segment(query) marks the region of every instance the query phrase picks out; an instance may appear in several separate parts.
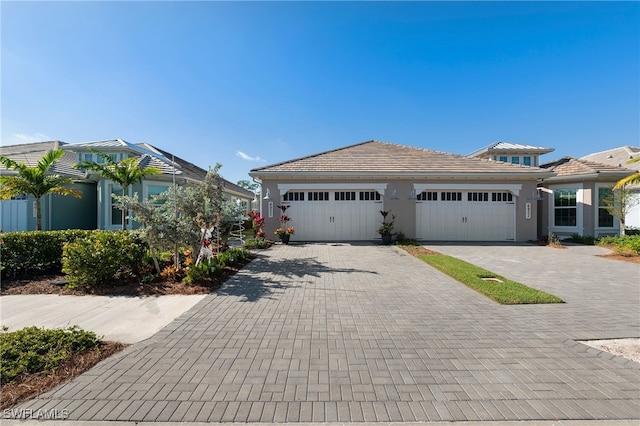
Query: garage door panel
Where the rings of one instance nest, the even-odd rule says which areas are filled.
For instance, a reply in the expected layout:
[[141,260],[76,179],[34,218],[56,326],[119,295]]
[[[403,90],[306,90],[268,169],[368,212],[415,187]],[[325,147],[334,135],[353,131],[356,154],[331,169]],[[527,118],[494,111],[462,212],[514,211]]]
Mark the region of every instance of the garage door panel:
[[418,239],[442,241],[506,241],[515,239],[515,204],[510,193],[501,192],[496,194],[489,192],[463,192],[461,197],[454,192],[430,192],[428,199],[423,192],[416,204],[416,226]]

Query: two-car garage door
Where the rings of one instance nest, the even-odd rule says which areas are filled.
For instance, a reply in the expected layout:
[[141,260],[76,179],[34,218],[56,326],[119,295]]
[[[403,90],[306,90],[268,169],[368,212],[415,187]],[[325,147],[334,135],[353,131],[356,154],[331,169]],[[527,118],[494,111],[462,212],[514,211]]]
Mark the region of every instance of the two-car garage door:
[[447,241],[511,241],[515,239],[515,202],[512,194],[507,191],[426,191],[419,194],[416,206],[416,220],[417,238],[424,240]]

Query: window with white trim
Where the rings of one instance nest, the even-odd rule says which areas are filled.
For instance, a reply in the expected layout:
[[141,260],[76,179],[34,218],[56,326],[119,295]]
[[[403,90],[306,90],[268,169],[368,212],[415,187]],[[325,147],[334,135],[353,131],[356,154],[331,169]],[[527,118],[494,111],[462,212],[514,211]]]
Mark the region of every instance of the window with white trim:
[[500,156],[499,159],[499,161],[503,162],[507,162],[508,161],[508,157],[506,156]]
[[614,218],[611,214],[608,209],[609,205],[614,201],[614,194],[611,188],[603,187],[598,187],[598,227],[603,228],[610,228],[614,227]]
[[488,192],[468,192],[467,195],[467,201],[478,201],[482,202],[485,201],[489,201]]
[[462,192],[441,192],[441,201],[462,201]]
[[422,201],[437,201],[438,197],[437,194],[439,194],[435,191],[425,191],[417,195],[417,200]]
[[308,201],[328,201],[329,199],[329,192],[327,191],[315,191],[311,192],[312,191],[308,192]]
[[524,156],[523,159],[523,165],[527,166],[531,166],[532,164],[532,160],[531,156]]
[[381,195],[376,191],[360,191],[359,194],[359,200],[362,201],[380,201],[381,199]]
[[518,156],[512,156],[511,159],[511,163],[514,164],[519,164],[520,162],[520,157]]
[[119,208],[120,204],[113,198],[113,194],[114,195],[122,196],[122,186],[115,184],[110,184],[108,189],[109,197],[109,203],[110,207],[108,211],[110,212],[109,224],[112,226],[122,225],[122,210]]
[[559,227],[577,227],[577,189],[573,188],[565,188],[563,189],[554,189],[554,226]]
[[337,191],[334,193],[335,201],[355,201],[356,199],[356,192],[354,191]]
[[302,191],[297,192],[295,191],[290,191],[283,195],[283,201],[304,201],[305,197],[305,193]]
[[492,201],[495,202],[511,202],[513,201],[513,197],[512,193],[508,192],[493,192],[492,195]]

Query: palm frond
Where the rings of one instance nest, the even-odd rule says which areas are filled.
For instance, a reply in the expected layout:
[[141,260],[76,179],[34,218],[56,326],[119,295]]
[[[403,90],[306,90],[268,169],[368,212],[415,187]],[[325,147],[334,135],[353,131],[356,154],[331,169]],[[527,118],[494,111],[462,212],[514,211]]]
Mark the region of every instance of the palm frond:
[[640,172],[637,172],[633,174],[618,181],[613,188],[614,189],[618,189],[628,185],[631,185],[640,184]]

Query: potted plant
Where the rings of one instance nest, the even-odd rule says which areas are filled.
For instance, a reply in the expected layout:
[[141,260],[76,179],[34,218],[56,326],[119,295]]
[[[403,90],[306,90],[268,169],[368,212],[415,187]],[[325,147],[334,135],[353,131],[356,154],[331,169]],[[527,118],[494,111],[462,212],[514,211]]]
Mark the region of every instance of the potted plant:
[[290,219],[285,213],[289,206],[290,205],[278,205],[277,207],[281,210],[281,214],[279,218],[280,226],[276,229],[275,234],[279,237],[283,244],[289,244],[290,236],[295,234],[295,229],[292,227],[286,227],[286,223],[290,221]]
[[381,235],[383,244],[387,245],[391,244],[392,240],[393,232],[394,227],[395,215],[392,215],[390,221],[387,221],[387,217],[391,211],[380,211],[381,215],[383,216],[383,220],[381,225],[378,230],[378,233]]

